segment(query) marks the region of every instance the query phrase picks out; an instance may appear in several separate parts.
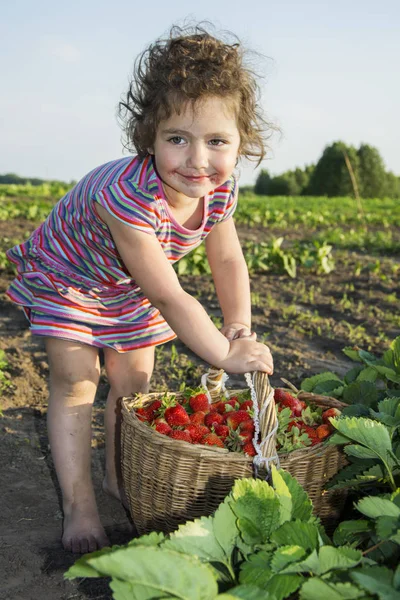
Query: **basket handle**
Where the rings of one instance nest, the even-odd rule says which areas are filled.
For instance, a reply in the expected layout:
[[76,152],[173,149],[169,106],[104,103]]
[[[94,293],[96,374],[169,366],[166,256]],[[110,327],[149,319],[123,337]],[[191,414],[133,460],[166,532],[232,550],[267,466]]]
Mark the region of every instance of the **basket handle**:
[[[244,375],[251,392],[254,412],[255,433],[253,441],[257,454],[254,458],[254,464],[256,469],[264,466],[269,473],[269,466],[272,461],[279,466],[279,460],[276,450],[276,434],[278,426],[275,407],[274,395],[274,391],[270,383],[267,373],[260,371],[255,371],[252,377],[249,372]],[[225,382],[228,377],[223,369],[219,369],[215,367],[211,367],[207,373],[203,376],[201,381],[202,385],[208,389],[211,402],[215,402],[225,390]],[[260,445],[258,442],[259,433],[261,440]]]

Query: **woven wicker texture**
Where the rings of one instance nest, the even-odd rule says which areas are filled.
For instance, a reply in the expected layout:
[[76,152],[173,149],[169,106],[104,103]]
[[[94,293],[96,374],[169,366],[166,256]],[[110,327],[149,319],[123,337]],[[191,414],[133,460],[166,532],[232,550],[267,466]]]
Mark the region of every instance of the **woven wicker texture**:
[[[235,479],[254,476],[253,458],[221,448],[190,444],[164,436],[143,423],[136,417],[134,409],[149,404],[165,394],[152,393],[121,398],[122,420],[122,443],[121,452],[123,480],[131,515],[139,534],[155,531],[171,532],[185,521],[212,514],[218,506],[230,492]],[[324,521],[333,521],[338,518],[346,497],[343,492],[323,492],[324,485],[346,462],[344,456],[338,447],[324,444],[317,447],[310,447],[287,454],[279,454],[280,466],[291,473],[307,491],[313,503],[315,513]],[[271,390],[266,374],[256,373],[254,383],[261,409]],[[260,429],[263,437],[276,425],[275,404],[272,400],[270,409],[260,414]],[[223,385],[223,372],[214,370],[211,374],[212,383],[209,388],[213,401],[219,400]],[[336,407],[340,409],[345,405],[332,398],[307,394],[307,399],[324,408]],[[275,437],[263,447],[263,456],[272,456],[275,452]],[[230,390],[230,397],[243,390]],[[181,393],[174,394],[178,400],[182,398]],[[305,398],[304,393],[299,393],[299,399]]]

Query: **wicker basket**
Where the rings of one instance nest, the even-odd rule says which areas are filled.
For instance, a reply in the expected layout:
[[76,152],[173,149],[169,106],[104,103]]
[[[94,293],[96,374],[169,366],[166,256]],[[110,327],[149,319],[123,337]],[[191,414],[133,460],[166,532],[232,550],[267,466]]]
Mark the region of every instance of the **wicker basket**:
[[[136,417],[134,409],[150,403],[164,394],[150,393],[121,398],[122,422],[121,436],[122,440],[121,454],[123,482],[132,518],[139,534],[155,531],[171,532],[185,521],[212,514],[231,490],[235,479],[254,476],[253,458],[213,446],[193,445],[173,439],[159,433],[142,422]],[[290,472],[306,490],[314,504],[314,511],[328,528],[338,519],[346,498],[344,492],[324,491],[325,484],[347,462],[339,447],[322,444],[285,454],[279,454],[280,466]],[[333,398],[300,392],[299,399],[308,400],[324,408],[344,408],[344,404]],[[266,375],[255,373],[255,384],[258,398],[267,396],[271,389]],[[264,428],[260,425],[262,439],[274,424],[275,406],[273,400]],[[209,390],[213,401],[218,401],[222,386],[217,386]],[[275,440],[274,435],[265,449],[264,456],[272,456]],[[230,390],[229,395],[234,395],[244,390]],[[171,394],[179,400],[184,395],[177,393]]]

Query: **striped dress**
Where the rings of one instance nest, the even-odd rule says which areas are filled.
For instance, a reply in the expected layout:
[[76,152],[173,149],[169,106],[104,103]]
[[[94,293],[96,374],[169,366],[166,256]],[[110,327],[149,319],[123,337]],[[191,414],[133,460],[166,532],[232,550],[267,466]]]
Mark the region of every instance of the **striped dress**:
[[177,337],[160,313],[141,292],[122,261],[108,227],[97,214],[96,205],[100,204],[117,219],[136,229],[156,236],[170,262],[174,263],[201,244],[214,225],[230,217],[236,208],[237,198],[237,184],[233,177],[205,197],[202,224],[197,230],[190,230],[177,223],[170,211],[151,156],[147,156],[144,160],[128,157],[113,161],[94,169],[58,202],[46,220],[27,241],[10,249],[7,254],[10,261],[16,264],[18,273],[7,292],[9,297],[23,308],[33,334],[57,337],[100,347],[109,347],[121,352],[164,343]]

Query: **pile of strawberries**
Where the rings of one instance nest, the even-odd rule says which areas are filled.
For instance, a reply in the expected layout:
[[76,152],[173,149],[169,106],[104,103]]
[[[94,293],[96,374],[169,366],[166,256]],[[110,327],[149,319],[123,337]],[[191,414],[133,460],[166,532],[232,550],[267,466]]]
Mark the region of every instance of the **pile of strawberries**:
[[193,444],[198,444],[219,447],[253,456],[256,454],[252,441],[255,429],[253,419],[252,402],[249,398],[249,392],[245,391],[229,398],[223,399],[211,405],[203,388],[186,391],[183,399],[177,400],[175,396],[166,395],[160,400],[155,400],[145,407],[136,409],[136,416],[151,427],[161,434]]
[[[173,395],[166,394],[159,400],[155,400],[136,410],[136,417],[159,433],[174,439],[196,444],[215,446],[237,452],[241,452],[249,456],[255,456],[256,452],[253,443],[255,428],[253,417],[253,407],[249,390],[211,404],[203,388],[187,389],[179,400]],[[340,410],[333,408],[325,410],[307,404],[285,390],[278,388],[273,391],[278,420],[277,449],[282,452],[288,452],[308,446],[313,446],[325,440],[334,430],[328,418],[340,416]]]
[[314,407],[299,399],[284,389],[276,388],[274,392],[274,398],[277,408],[278,422],[277,449],[283,451],[290,451],[308,446],[313,446],[322,442],[334,431],[329,419],[332,417],[337,417],[341,415],[341,411],[335,408],[331,408],[324,411],[320,408]]

